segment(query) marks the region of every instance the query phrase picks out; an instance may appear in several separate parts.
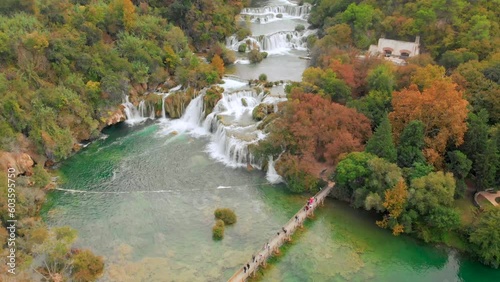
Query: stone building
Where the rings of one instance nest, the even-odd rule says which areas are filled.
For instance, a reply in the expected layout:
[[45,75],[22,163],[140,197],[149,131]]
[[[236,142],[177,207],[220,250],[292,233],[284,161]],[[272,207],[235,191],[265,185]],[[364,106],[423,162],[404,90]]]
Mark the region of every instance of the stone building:
[[383,54],[386,57],[388,57],[404,59],[418,55],[419,55],[419,43],[421,37],[417,36],[415,42],[409,42],[380,38],[377,45],[371,45],[369,48],[369,53],[373,56],[379,55]]

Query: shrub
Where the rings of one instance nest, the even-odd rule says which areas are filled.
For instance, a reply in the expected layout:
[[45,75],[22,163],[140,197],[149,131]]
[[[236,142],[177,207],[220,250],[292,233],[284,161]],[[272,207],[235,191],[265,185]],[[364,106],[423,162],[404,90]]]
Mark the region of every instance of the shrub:
[[238,40],[239,41],[240,41],[251,35],[251,30],[249,28],[243,27],[245,28],[241,28],[236,32],[236,36]]
[[50,176],[46,170],[44,169],[43,165],[39,164],[35,166],[33,170],[33,174],[32,179],[35,184],[36,187],[42,188],[47,186],[50,182]]
[[237,218],[233,210],[226,208],[219,208],[215,210],[214,215],[216,219],[220,219],[221,220],[227,225],[231,225],[237,222]]
[[273,82],[267,82],[263,85],[265,86],[263,87],[270,88],[274,86]]
[[295,27],[295,31],[296,31],[300,32],[305,30],[305,26],[301,24],[299,24]]
[[238,52],[242,53],[246,52],[247,46],[247,44],[243,43],[239,45],[238,48]]
[[267,81],[267,75],[263,73],[264,74],[260,74],[259,77],[259,81]]
[[263,120],[266,116],[274,111],[274,106],[270,104],[267,104],[261,103],[254,108],[252,112],[252,118],[257,121],[259,121]]
[[264,59],[268,57],[268,53],[266,52],[261,52],[261,54]]
[[104,270],[104,262],[103,258],[99,256],[95,256],[90,250],[84,250],[78,252],[73,258],[73,270],[72,277],[77,281],[94,281],[101,276]]
[[248,56],[249,60],[253,63],[257,63],[262,61],[263,59],[262,54],[258,51],[259,50],[253,49],[249,52]]
[[219,219],[219,220],[216,221],[212,229],[213,239],[218,240],[219,240],[223,239],[224,235],[224,231],[225,227],[224,221],[223,221]]

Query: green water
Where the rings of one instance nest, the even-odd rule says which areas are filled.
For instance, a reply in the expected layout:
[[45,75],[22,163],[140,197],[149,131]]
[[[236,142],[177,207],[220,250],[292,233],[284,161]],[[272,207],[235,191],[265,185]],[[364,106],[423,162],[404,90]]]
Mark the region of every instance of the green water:
[[[287,221],[305,201],[307,196],[289,195],[282,186],[267,186],[263,172],[231,169],[212,161],[205,152],[208,139],[196,139],[186,135],[164,136],[158,134],[160,125],[154,124],[140,127],[117,126],[105,132],[110,137],[96,141],[60,165],[59,172],[63,181],[61,188],[89,192],[83,193],[56,191],[50,193],[44,209],[44,218],[52,226],[69,225],[79,231],[77,244],[105,257],[107,271],[101,281],[225,281]],[[327,201],[325,207],[316,213],[316,220],[308,223],[305,231],[278,261],[266,270],[263,281],[500,281],[500,272],[468,260],[447,249],[425,246],[409,238],[392,236],[389,232],[378,228],[369,214],[354,210],[341,202]],[[239,221],[233,226],[226,228],[224,241],[212,241],[213,210],[218,207],[229,207],[235,210]]]

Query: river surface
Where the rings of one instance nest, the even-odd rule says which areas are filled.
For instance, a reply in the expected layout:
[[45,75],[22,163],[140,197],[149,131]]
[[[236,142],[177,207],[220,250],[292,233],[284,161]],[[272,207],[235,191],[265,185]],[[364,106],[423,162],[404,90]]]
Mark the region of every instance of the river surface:
[[[105,131],[106,137],[91,144],[61,165],[59,172],[64,183],[61,188],[75,191],[55,191],[50,193],[44,209],[45,220],[52,226],[69,225],[79,231],[78,246],[89,248],[106,259],[106,273],[101,281],[224,281],[270,238],[300,208],[308,196],[288,194],[282,185],[268,185],[263,172],[239,168],[233,169],[212,160],[207,151],[208,137],[194,138],[187,134],[163,135],[161,123],[154,124],[132,126],[121,124]],[[368,213],[352,209],[342,202],[327,200],[325,206],[316,212],[316,219],[307,224],[304,232],[277,262],[267,268],[262,281],[498,281],[499,272],[462,257],[452,250],[425,245],[405,236],[396,237],[374,225],[375,219]],[[218,207],[234,208],[239,222],[226,229],[223,241],[212,241],[211,228],[214,222],[213,211]]]
[[[227,92],[219,107],[214,110],[217,115],[203,119],[201,99],[194,99],[181,120],[173,121],[166,119],[145,122],[147,115],[138,118],[136,123],[116,125],[105,130],[103,136],[60,165],[61,191],[50,192],[43,210],[44,219],[51,226],[69,225],[79,232],[78,246],[92,249],[95,253],[105,257],[106,269],[102,281],[225,281],[278,231],[303,204],[309,196],[288,194],[283,184],[271,185],[266,179],[266,174],[256,169],[249,171],[244,164],[248,162],[246,146],[262,137],[249,119],[253,107],[266,99],[250,90],[233,90]],[[389,231],[377,228],[373,214],[353,209],[344,203],[328,199],[323,207],[316,212],[316,219],[307,223],[304,231],[275,263],[268,265],[262,281],[500,281],[500,271],[491,269],[461,256],[451,249],[425,245],[406,236],[394,237]],[[232,70],[244,79],[256,78],[260,73],[267,73],[270,80],[288,79],[299,80],[308,62],[297,57],[307,55],[307,50],[290,48],[275,38],[265,44],[282,47],[270,51],[270,57],[257,65],[237,64]],[[227,227],[223,241],[213,241],[211,231],[214,222],[213,211],[220,206],[234,209],[239,221],[233,226]],[[296,17],[285,17],[266,23],[252,23],[253,35],[272,34],[280,30],[292,31],[297,23],[306,21]],[[254,7],[285,5],[288,1],[252,1]],[[245,83],[227,81],[224,87],[244,87]],[[244,61],[245,55],[240,53],[240,59]]]

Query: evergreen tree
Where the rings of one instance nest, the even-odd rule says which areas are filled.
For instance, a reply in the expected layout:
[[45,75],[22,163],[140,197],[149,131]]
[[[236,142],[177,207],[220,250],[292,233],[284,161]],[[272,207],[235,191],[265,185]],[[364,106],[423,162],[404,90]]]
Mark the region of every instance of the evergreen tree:
[[400,140],[399,146],[397,148],[397,162],[400,167],[411,167],[415,163],[426,163],[422,150],[425,144],[424,141],[424,126],[422,122],[418,120],[414,120],[409,123],[404,129],[401,135]]
[[488,112],[484,109],[482,109],[476,114],[472,113],[469,115],[468,130],[465,136],[465,141],[462,147],[467,156],[473,161],[472,167],[476,180],[477,187],[482,190],[493,187],[494,186],[498,159],[498,152],[497,143],[494,138],[489,138],[489,131],[490,129],[488,124],[489,118]]
[[455,192],[455,198],[459,198],[463,197],[466,189],[466,185],[464,180],[467,176],[472,166],[472,162],[465,154],[458,150],[448,152],[448,156],[449,162],[447,163],[447,167],[454,175],[457,181],[457,186]]
[[393,141],[392,136],[392,128],[388,118],[387,113],[383,118],[380,124],[375,131],[374,135],[368,140],[366,147],[366,152],[371,153],[387,160],[390,162],[396,162],[397,154],[396,148]]

